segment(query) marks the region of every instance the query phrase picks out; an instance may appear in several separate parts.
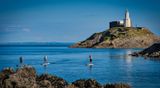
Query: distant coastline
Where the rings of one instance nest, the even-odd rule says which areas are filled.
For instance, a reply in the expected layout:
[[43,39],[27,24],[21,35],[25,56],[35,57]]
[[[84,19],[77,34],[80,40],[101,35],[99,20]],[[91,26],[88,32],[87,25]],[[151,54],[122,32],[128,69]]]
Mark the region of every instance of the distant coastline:
[[53,47],[54,46],[59,47],[66,46],[67,47],[75,43],[69,42],[7,42],[5,43],[0,43],[0,47],[8,47],[13,46],[22,47],[20,46],[27,47],[33,46],[36,47],[42,47],[40,46],[47,47]]

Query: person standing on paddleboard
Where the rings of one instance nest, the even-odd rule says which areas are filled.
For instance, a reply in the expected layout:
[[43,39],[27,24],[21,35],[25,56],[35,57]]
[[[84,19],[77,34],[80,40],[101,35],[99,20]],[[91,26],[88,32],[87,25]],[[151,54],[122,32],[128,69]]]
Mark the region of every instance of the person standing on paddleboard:
[[90,54],[89,57],[90,64],[92,64],[92,56]]

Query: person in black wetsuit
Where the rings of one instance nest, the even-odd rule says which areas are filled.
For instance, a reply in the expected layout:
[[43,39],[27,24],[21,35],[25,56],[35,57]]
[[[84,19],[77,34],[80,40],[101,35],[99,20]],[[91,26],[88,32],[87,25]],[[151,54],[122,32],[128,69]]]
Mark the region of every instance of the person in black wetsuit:
[[92,62],[92,57],[93,56],[89,55],[89,60],[91,64]]
[[21,65],[22,63],[23,65],[23,59],[22,55],[19,59]]
[[20,63],[20,67],[23,67],[23,59],[22,55],[19,59]]

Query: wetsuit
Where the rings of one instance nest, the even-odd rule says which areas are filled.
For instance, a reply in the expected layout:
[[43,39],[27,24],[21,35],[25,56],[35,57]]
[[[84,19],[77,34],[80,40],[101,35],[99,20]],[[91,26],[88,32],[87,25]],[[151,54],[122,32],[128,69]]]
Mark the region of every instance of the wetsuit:
[[92,58],[90,54],[89,59],[90,57],[90,63],[92,63]]
[[23,58],[21,57],[18,59],[20,60],[20,64],[24,63],[23,62]]

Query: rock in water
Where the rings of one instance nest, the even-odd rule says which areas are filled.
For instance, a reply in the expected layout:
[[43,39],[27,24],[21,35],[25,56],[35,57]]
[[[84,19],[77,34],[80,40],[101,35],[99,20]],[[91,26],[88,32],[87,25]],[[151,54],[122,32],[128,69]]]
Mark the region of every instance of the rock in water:
[[19,69],[14,73],[9,75],[8,78],[4,79],[3,82],[2,88],[37,88],[36,82],[35,78],[36,80],[36,72],[34,68],[28,67],[24,67]]
[[[48,84],[52,86],[51,88],[64,88],[68,85],[67,81],[66,81],[63,79],[56,76],[54,76],[47,74],[43,74],[37,78],[37,82],[41,87],[46,86],[48,85],[44,85],[47,84]],[[42,83],[44,83],[44,79],[45,81],[46,79],[45,84]],[[49,87],[47,87],[47,88],[48,88]]]
[[136,27],[113,27],[115,28],[111,28],[105,31],[97,33],[95,33],[87,39],[81,42],[75,44],[69,47],[74,48],[145,48],[151,45],[156,42],[159,42],[160,41],[160,37],[159,37],[155,35],[150,31],[146,28]]
[[39,81],[37,82],[39,86],[39,88],[52,88],[52,85],[50,81],[44,79],[44,80]]
[[112,84],[106,84],[103,86],[95,80],[94,79],[90,79],[84,80],[86,79],[79,79],[81,80],[77,80],[67,87],[68,88],[130,88],[132,87],[127,84],[120,83]]
[[160,58],[160,43],[156,43],[151,46],[139,52],[135,52],[132,54],[130,55],[135,56],[141,56],[153,58]]
[[127,84],[120,83],[118,84],[108,84],[104,85],[104,88],[130,88],[132,87]]
[[95,80],[91,79],[85,80],[86,79],[81,79],[79,80],[78,80],[72,83],[75,87],[76,88],[102,88],[102,86]]

